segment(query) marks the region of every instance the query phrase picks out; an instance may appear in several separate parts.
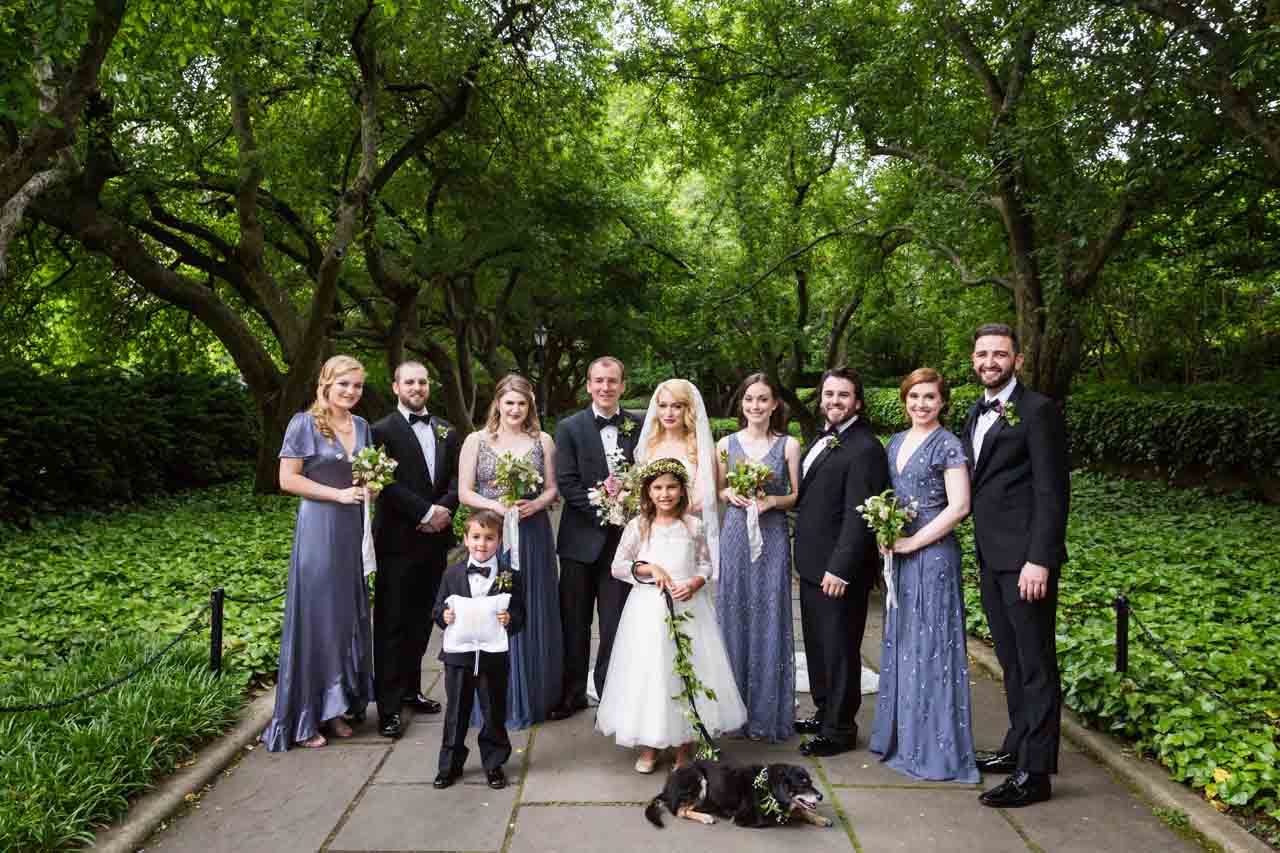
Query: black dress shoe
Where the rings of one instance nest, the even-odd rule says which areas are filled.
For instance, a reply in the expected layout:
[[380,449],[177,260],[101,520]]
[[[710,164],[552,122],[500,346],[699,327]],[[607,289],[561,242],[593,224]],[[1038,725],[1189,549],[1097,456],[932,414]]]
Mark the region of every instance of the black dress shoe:
[[850,751],[854,749],[853,741],[847,742],[837,741],[824,736],[818,735],[801,744],[799,750],[802,755],[809,757],[819,757],[832,756]]
[[1016,756],[1010,753],[985,751],[976,751],[975,758],[977,767],[980,772],[991,773],[1013,774],[1017,771]]
[[1051,796],[1051,787],[1048,776],[1044,774],[1033,774],[1026,771],[1018,771],[996,787],[980,795],[980,803],[995,808],[1015,808],[1027,806],[1035,803],[1049,800]]
[[552,721],[564,720],[589,707],[586,697],[582,697],[568,702],[564,702],[548,711],[547,718]]
[[487,782],[489,787],[495,790],[505,788],[507,784],[507,780],[501,767],[486,771]]
[[457,779],[462,775],[460,770],[456,768],[448,771],[440,771],[433,781],[433,787],[437,789],[443,789],[452,786]]
[[399,739],[403,733],[403,725],[399,714],[392,714],[384,718],[380,718],[379,735],[393,739]]
[[415,694],[402,697],[402,704],[411,707],[416,711],[425,714],[436,714],[441,712],[441,704],[437,701],[429,698],[420,693]]
[[822,721],[820,717],[815,716],[808,718],[799,718],[794,721],[794,729],[796,733],[808,735],[813,734],[817,734],[821,731],[822,725]]

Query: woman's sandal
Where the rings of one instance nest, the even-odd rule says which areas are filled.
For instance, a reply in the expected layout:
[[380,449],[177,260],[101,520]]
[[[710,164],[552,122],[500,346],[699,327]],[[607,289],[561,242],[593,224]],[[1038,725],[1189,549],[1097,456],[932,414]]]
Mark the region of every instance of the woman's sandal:
[[334,717],[328,724],[330,735],[337,738],[343,739],[352,737],[354,732],[350,725],[341,717]]
[[303,741],[298,741],[297,745],[304,748],[313,749],[321,748],[327,745],[327,740],[323,734],[318,733]]
[[636,760],[634,767],[637,772],[643,774],[652,774],[655,770],[658,760],[658,756],[656,750],[651,756],[647,756],[642,753]]

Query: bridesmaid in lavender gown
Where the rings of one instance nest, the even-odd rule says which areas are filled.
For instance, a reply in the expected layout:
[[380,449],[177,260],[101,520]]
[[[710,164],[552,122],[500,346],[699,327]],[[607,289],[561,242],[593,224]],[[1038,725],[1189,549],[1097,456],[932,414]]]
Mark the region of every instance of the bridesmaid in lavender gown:
[[326,745],[324,731],[335,737],[348,737],[353,733],[342,715],[362,712],[373,696],[370,611],[361,555],[363,489],[352,485],[351,457],[371,442],[371,430],[366,420],[350,413],[362,394],[364,371],[358,360],[338,355],[325,362],[319,377],[316,402],[308,412],[295,414],[287,429],[280,455],[280,488],[301,497],[290,564],[279,660],[277,692],[273,718],[261,737],[270,751],[284,751],[295,745],[313,748]]
[[[524,629],[510,639],[510,673],[506,727],[518,731],[545,720],[548,710],[559,700],[562,680],[563,644],[554,544],[548,509],[558,498],[554,469],[555,446],[550,436],[541,431],[531,382],[513,373],[498,382],[486,426],[468,436],[463,445],[459,465],[459,495],[462,503],[476,509],[489,509],[505,514],[509,507],[501,501],[503,490],[496,481],[498,462],[505,452],[528,460],[543,477],[542,489],[515,504],[519,509],[519,570],[525,578],[526,618]],[[478,728],[482,723],[477,703],[470,723]],[[503,542],[504,552],[512,543]]]
[[[735,397],[740,401],[739,431],[719,441],[720,461],[718,482],[720,497],[729,504],[720,535],[720,573],[716,606],[727,651],[740,694],[749,712],[743,733],[751,738],[779,742],[793,736],[795,685],[790,543],[786,512],[795,502],[800,466],[800,444],[786,433],[787,409],[767,375],[758,372],[746,378]],[[752,558],[748,532],[748,499],[727,488],[727,473],[743,461],[767,464],[773,473],[764,489],[766,496],[758,500],[761,549],[758,559]]]
[[913,427],[892,437],[887,448],[895,494],[903,503],[917,501],[918,515],[893,547],[897,606],[886,609],[878,701],[869,748],[891,767],[915,779],[979,783],[972,736],[960,549],[952,529],[969,513],[969,475],[962,442],[938,423],[949,396],[945,380],[931,368],[920,368],[905,378],[899,390]]

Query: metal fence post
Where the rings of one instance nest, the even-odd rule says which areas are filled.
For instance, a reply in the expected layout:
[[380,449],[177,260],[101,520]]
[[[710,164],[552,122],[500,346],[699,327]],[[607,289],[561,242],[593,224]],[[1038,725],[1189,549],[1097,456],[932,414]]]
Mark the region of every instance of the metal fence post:
[[1128,663],[1129,620],[1130,609],[1128,600],[1125,595],[1121,594],[1116,597],[1114,604],[1116,616],[1115,669],[1117,673],[1127,673]]
[[213,673],[221,675],[222,666],[223,627],[225,590],[221,586],[212,590],[210,594],[211,625],[210,632],[210,668]]

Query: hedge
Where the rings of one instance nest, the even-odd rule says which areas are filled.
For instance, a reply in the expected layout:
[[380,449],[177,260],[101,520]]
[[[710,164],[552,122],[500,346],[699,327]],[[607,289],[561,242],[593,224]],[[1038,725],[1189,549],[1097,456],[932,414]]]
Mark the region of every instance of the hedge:
[[115,505],[155,494],[210,484],[239,474],[256,453],[259,428],[250,398],[235,378],[177,374],[139,376],[116,370],[81,371],[66,377],[43,376],[26,367],[0,367],[0,406],[11,415],[0,424],[0,520],[27,524],[35,514]]

